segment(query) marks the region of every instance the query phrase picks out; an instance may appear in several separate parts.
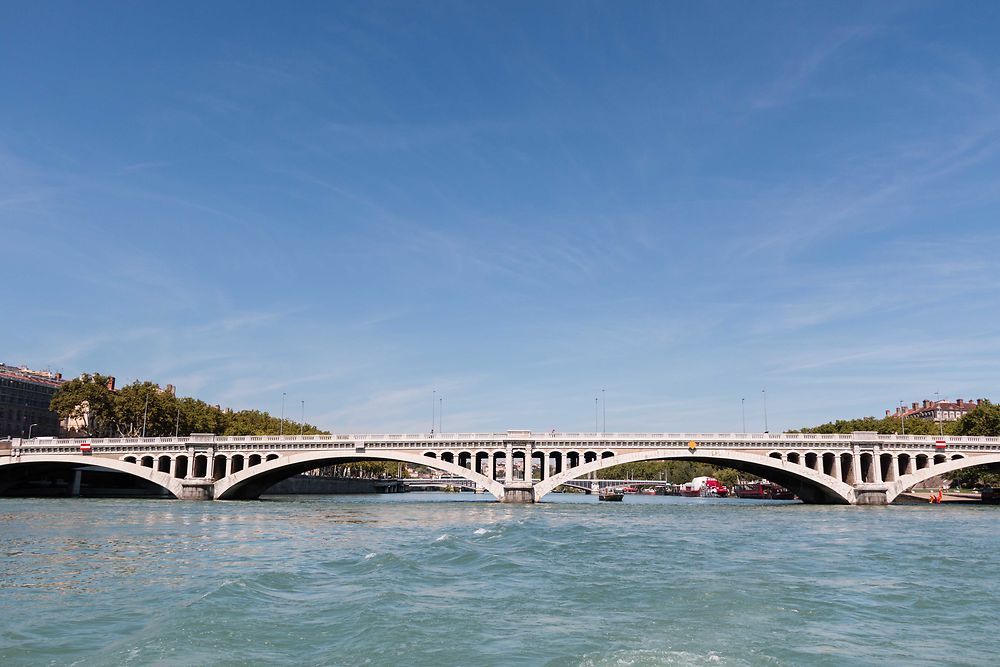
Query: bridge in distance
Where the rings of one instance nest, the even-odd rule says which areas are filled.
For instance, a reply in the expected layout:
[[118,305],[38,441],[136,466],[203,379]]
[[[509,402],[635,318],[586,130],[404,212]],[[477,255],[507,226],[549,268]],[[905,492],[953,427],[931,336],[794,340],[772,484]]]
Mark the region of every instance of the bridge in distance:
[[496,433],[408,434],[345,434],[294,436],[220,436],[197,434],[177,438],[17,439],[0,442],[0,495],[27,475],[44,476],[48,472],[91,465],[129,474],[160,486],[176,498],[195,500],[254,499],[280,480],[322,466],[362,461],[389,461],[424,465],[471,481],[503,502],[536,503],[560,485],[618,464],[658,460],[687,460],[734,468],[784,485],[807,503],[888,504],[905,490],[935,476],[978,465],[1000,466],[1000,437],[895,435],[861,432],[846,434],[754,433],[555,433],[512,430]]

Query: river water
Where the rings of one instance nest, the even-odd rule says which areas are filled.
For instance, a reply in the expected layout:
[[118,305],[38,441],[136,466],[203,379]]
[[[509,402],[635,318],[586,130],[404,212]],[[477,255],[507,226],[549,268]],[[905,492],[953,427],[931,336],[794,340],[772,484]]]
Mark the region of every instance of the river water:
[[995,665],[1000,657],[1000,509],[986,506],[908,506],[872,508],[634,496],[621,503],[600,503],[584,495],[553,495],[535,507],[502,505],[471,494],[275,497],[261,501],[200,503],[162,500],[0,499],[0,665],[502,665]]

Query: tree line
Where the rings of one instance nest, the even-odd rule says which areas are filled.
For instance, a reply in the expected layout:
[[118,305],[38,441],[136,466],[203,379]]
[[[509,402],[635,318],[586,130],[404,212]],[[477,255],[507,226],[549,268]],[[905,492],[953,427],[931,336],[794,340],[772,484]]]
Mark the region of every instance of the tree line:
[[[286,434],[325,435],[330,433],[311,424],[280,418],[259,410],[226,410],[196,398],[178,397],[172,392],[165,391],[153,382],[139,380],[113,391],[109,387],[112,378],[96,373],[83,375],[61,385],[51,400],[50,409],[64,419],[69,419],[79,426],[80,434],[90,437],[166,437],[196,433],[210,433],[221,436],[270,435]],[[334,476],[378,477],[397,474],[397,463],[368,461],[352,463],[347,466],[331,466],[323,469],[324,473]]]

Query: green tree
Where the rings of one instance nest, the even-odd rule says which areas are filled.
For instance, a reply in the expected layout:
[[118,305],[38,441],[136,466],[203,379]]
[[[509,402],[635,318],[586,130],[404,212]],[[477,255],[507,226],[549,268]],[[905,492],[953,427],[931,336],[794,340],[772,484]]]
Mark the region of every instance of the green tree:
[[57,413],[61,419],[71,419],[77,421],[87,436],[104,436],[113,433],[115,394],[107,388],[111,377],[98,374],[84,374],[77,378],[69,381],[61,385],[50,402],[50,410]]
[[1000,405],[995,405],[985,399],[975,408],[959,419],[954,426],[956,435],[981,436],[1000,436]]

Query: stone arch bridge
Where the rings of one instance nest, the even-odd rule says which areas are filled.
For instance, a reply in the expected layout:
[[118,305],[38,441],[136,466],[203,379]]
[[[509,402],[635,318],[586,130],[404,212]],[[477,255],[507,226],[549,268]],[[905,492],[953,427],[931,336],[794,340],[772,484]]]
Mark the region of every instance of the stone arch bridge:
[[859,432],[845,434],[744,433],[544,433],[516,430],[497,433],[410,434],[349,434],[294,436],[217,436],[202,433],[178,438],[40,439],[0,441],[0,495],[27,471],[92,466],[129,474],[160,486],[175,498],[198,500],[254,499],[281,479],[321,466],[371,460],[421,464],[471,481],[503,502],[538,502],[564,482],[593,476],[599,470],[623,463],[658,460],[688,460],[735,468],[785,486],[807,503],[890,504],[900,493],[932,477],[975,465],[1000,466],[1000,437],[908,436]]

